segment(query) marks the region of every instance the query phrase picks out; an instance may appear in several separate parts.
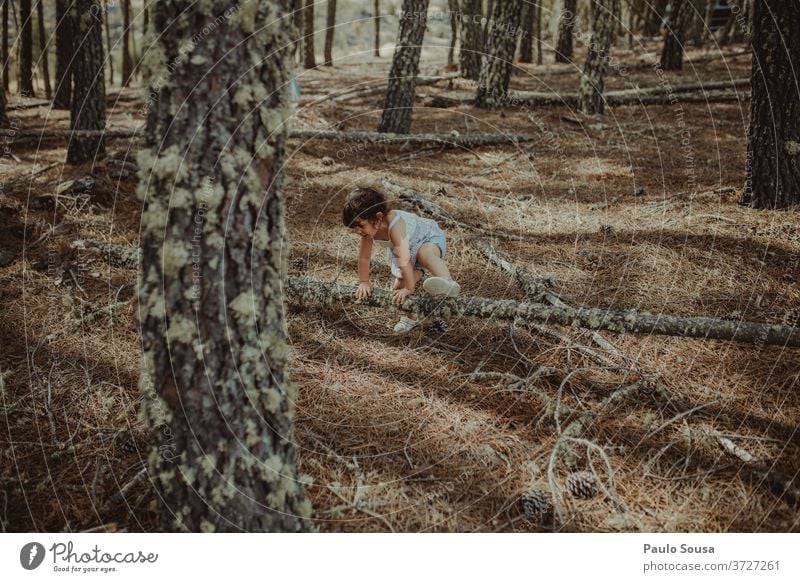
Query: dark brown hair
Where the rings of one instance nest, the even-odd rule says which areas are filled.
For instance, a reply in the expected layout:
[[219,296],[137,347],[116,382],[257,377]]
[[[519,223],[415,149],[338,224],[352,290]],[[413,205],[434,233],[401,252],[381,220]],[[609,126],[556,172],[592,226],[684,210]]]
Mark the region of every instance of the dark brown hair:
[[379,212],[386,215],[390,209],[390,205],[385,195],[380,191],[372,187],[358,187],[350,193],[345,203],[342,213],[343,225],[349,228],[354,227],[357,220],[365,220],[374,223]]

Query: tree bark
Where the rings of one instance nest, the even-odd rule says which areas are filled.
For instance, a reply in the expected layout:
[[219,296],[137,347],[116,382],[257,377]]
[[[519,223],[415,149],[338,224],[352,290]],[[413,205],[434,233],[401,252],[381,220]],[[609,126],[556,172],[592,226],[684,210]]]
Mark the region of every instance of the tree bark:
[[360,300],[355,297],[356,285],[340,285],[303,278],[288,279],[285,289],[290,297],[304,304],[316,304],[330,307],[351,304],[359,304],[371,307],[390,308],[425,316],[458,317],[465,316],[502,321],[515,321],[610,331],[616,333],[650,334],[732,341],[761,345],[775,345],[787,347],[800,347],[800,328],[751,322],[675,316],[633,310],[613,311],[603,309],[563,307],[503,299],[464,297],[446,299],[424,295],[413,295],[401,306],[393,305],[391,292],[375,288],[369,298]]
[[520,22],[521,0],[506,0],[495,2],[492,15],[487,24],[487,45],[486,56],[483,61],[475,101],[477,107],[486,109],[501,106],[507,98],[514,55],[516,47],[516,35],[509,31],[517,28]]
[[[103,11],[99,9],[98,0],[75,0],[72,7],[74,22],[76,26],[76,50],[74,54],[73,71],[74,86],[71,104],[70,130],[104,130],[106,121],[105,100],[104,56],[102,39]],[[77,136],[69,141],[67,152],[67,164],[78,164],[105,158],[105,145],[103,136]]]
[[35,97],[33,86],[32,71],[32,50],[33,44],[32,35],[31,0],[20,0],[20,18],[21,22],[20,41],[19,78],[19,83],[18,87],[21,94],[26,97]]
[[2,75],[3,89],[8,92],[9,88],[9,67],[10,61],[8,37],[9,23],[9,12],[8,7],[11,0],[2,0]]
[[564,7],[559,19],[558,35],[555,56],[556,62],[567,63],[571,62],[574,50],[573,41],[573,32],[576,16],[577,0],[564,0]]
[[374,49],[374,53],[375,57],[380,58],[380,21],[381,17],[380,12],[380,0],[375,0],[374,3],[375,26]]
[[519,63],[533,63],[533,40],[535,28],[535,21],[537,14],[536,4],[524,3],[522,10],[522,34],[520,40]]
[[541,0],[536,6],[535,15],[535,27],[537,62],[538,65],[542,65],[543,61],[542,40],[543,36],[542,31],[542,12],[543,8]]
[[[180,40],[196,34],[195,22],[225,14],[232,6],[225,0],[216,0],[204,7],[191,0],[162,0],[154,16],[154,39],[166,62],[177,62],[148,115],[146,146],[138,155],[138,168],[150,170],[140,181],[137,193],[145,205],[141,220],[142,261],[139,278],[139,302],[143,360],[140,389],[144,397],[143,416],[156,433],[157,445],[149,455],[150,474],[161,502],[162,531],[218,532],[282,532],[310,530],[311,507],[296,468],[293,423],[297,386],[289,379],[282,286],[287,270],[288,242],[286,238],[283,171],[286,155],[286,123],[290,115],[291,37],[291,0],[260,0],[244,18],[229,18],[224,34],[210,35],[194,47],[191,60],[179,58]],[[162,73],[146,59],[144,71],[152,84]]]
[[583,71],[578,96],[578,107],[584,114],[602,114],[604,110],[604,100],[603,96],[605,75],[607,70],[614,33],[615,25],[613,15],[617,12],[618,0],[594,0],[592,20],[592,38]]
[[53,108],[65,110],[70,108],[72,89],[72,63],[74,40],[74,25],[71,7],[72,0],[56,0],[56,27],[55,31],[56,55],[56,83]]
[[461,0],[462,32],[461,45],[459,55],[459,68],[463,77],[475,81],[479,81],[482,57],[482,32],[480,21],[482,17],[481,8],[481,0]]
[[130,4],[130,0],[122,0],[123,25],[122,44],[122,86],[127,87],[130,83],[131,78],[133,74],[133,61],[130,48],[131,24],[130,13],[131,9]]
[[450,12],[451,38],[447,60],[447,66],[450,71],[454,66],[455,48],[458,38],[459,24],[458,11],[459,13],[458,0],[448,0],[448,8]]
[[751,85],[752,91],[745,184],[742,203],[760,209],[789,207],[800,203],[800,89],[797,78],[797,68],[800,58],[800,3],[775,0],[763,0],[754,4],[752,45],[753,57]]
[[[112,55],[112,50],[109,27],[108,16],[108,0],[103,0],[103,7],[101,11],[99,4],[99,1],[94,3],[101,16],[105,30],[106,42],[106,50],[108,55]],[[113,86],[114,80],[114,69],[113,58],[108,57],[109,75],[109,84]]]
[[645,36],[651,37],[659,35],[661,30],[666,9],[669,0],[650,0],[647,4],[649,7],[649,11],[644,32]]
[[0,88],[0,127],[8,127],[9,123],[6,112],[6,97],[4,89]]
[[332,53],[334,34],[336,23],[336,0],[327,0],[327,21],[324,52],[325,66],[333,66]]
[[704,44],[706,25],[706,17],[710,6],[712,5],[710,0],[691,0],[695,10],[692,15],[692,41],[694,47],[701,48]]
[[52,90],[49,72],[49,67],[46,44],[47,37],[45,29],[44,10],[43,0],[37,0],[37,18],[40,53],[39,61],[41,64],[42,77],[44,82],[46,99],[52,99]]
[[684,45],[686,36],[686,32],[693,14],[692,6],[690,0],[674,0],[673,9],[668,26],[661,55],[660,63],[663,70],[678,70],[682,69],[683,63]]
[[312,69],[316,67],[314,42],[314,34],[315,30],[314,21],[314,4],[315,0],[305,0],[305,4],[303,16],[304,31],[303,40],[304,62],[304,67],[308,69]]
[[426,28],[428,0],[403,0],[397,43],[394,54],[382,116],[378,129],[381,133],[409,133],[411,126],[412,112],[421,48]]

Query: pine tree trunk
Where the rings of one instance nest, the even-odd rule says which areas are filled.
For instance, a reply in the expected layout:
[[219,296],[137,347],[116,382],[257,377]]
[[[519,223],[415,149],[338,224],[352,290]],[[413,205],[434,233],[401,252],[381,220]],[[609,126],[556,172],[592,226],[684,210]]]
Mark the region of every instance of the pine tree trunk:
[[564,0],[564,8],[560,16],[555,58],[556,62],[567,63],[571,62],[573,54],[573,32],[576,16],[577,0]]
[[663,70],[682,70],[685,38],[687,29],[692,17],[693,12],[690,0],[674,0],[673,5],[673,9],[668,26],[661,55],[660,65]]
[[494,0],[486,0],[485,10],[484,14],[485,18],[483,26],[481,30],[482,39],[481,43],[482,50],[485,55],[488,51],[487,43],[488,44],[489,29],[491,22],[493,11]]
[[[91,10],[94,0],[75,0],[73,4],[73,21],[76,25],[76,47],[73,64],[73,89],[70,125],[70,130],[104,130],[106,121],[105,101],[104,56],[102,38],[103,10]],[[67,153],[67,164],[80,164],[105,157],[105,144],[102,136],[73,136],[69,141]]]
[[536,6],[536,11],[535,30],[537,50],[537,65],[543,65],[542,37],[542,12],[543,8],[541,0]]
[[475,101],[475,105],[480,108],[491,108],[501,106],[507,100],[511,71],[516,44],[516,35],[509,33],[509,28],[519,26],[522,5],[521,0],[502,0],[494,3],[493,12],[487,26],[488,39],[486,56],[482,64],[480,76]]
[[333,42],[334,38],[334,33],[336,22],[336,0],[327,0],[327,17],[325,43],[324,52],[325,66],[333,66],[332,55]]
[[522,7],[522,34],[520,40],[519,63],[533,63],[533,41],[535,30],[535,22],[537,14],[537,10],[536,5],[527,3]]
[[667,5],[669,0],[650,0],[645,4],[649,9],[644,32],[644,35],[650,37],[656,36],[660,33]]
[[693,23],[692,28],[692,38],[693,46],[700,48],[703,46],[705,37],[706,25],[706,16],[708,7],[711,3],[710,0],[693,0],[694,10],[691,18]]
[[56,27],[55,32],[56,54],[56,66],[55,93],[53,101],[53,109],[70,110],[72,88],[72,63],[74,40],[74,27],[72,11],[70,7],[72,0],[56,0]]
[[305,5],[303,17],[304,31],[303,39],[304,61],[304,67],[311,69],[316,68],[314,41],[314,34],[315,30],[314,23],[314,4],[315,0],[305,0]]
[[[141,222],[142,261],[139,278],[139,305],[143,357],[140,390],[144,397],[143,415],[158,440],[149,457],[149,473],[161,504],[162,531],[219,532],[290,532],[310,529],[311,509],[297,471],[293,424],[297,387],[289,378],[282,286],[287,273],[287,248],[283,185],[292,55],[290,0],[260,0],[244,18],[228,18],[224,34],[211,34],[194,48],[191,59],[180,59],[180,41],[196,34],[195,23],[235,10],[227,0],[216,0],[204,7],[192,0],[162,0],[154,14],[154,41],[167,62],[176,62],[148,116],[145,146],[138,156],[139,169],[148,173],[139,180],[138,197],[145,202]],[[163,73],[146,58],[145,75],[151,85]]]
[[735,42],[741,42],[750,37],[751,21],[751,0],[736,0],[731,3],[733,11],[734,22],[734,26],[732,30],[732,40]]
[[607,70],[614,33],[615,25],[613,16],[616,12],[618,0],[594,0],[592,15],[592,35],[581,80],[578,96],[578,107],[584,114],[602,114],[604,110],[604,101],[603,96],[605,75]]
[[754,3],[752,26],[753,30],[752,44],[753,60],[751,83],[752,90],[745,186],[742,203],[759,209],[782,208],[800,204],[800,93],[797,82],[797,68],[800,58],[800,3],[780,0],[762,0]]
[[303,22],[304,12],[304,0],[294,0],[293,5],[293,58],[296,58],[298,63],[301,62],[304,30]]
[[122,44],[122,86],[126,87],[129,85],[133,71],[133,61],[130,50],[130,40],[131,24],[130,13],[131,9],[130,4],[130,0],[122,0],[123,25]]
[[[113,58],[109,57],[112,55],[112,50],[109,27],[108,16],[108,0],[103,0],[104,4],[103,10],[98,12],[100,14],[104,24],[106,40],[106,49],[109,56],[108,60],[109,72],[109,84],[113,86],[114,80],[114,75]],[[99,9],[99,2],[94,5]]]
[[458,38],[459,24],[458,11],[459,13],[458,0],[448,0],[448,8],[450,12],[451,38],[447,59],[447,68],[453,71],[455,54],[455,48]]
[[10,61],[8,37],[9,23],[9,12],[8,7],[11,0],[3,0],[2,11],[2,64],[3,88],[6,93],[9,89],[10,76],[9,73],[9,67]]
[[9,124],[6,112],[6,99],[5,90],[0,89],[0,127],[6,128]]
[[375,0],[374,3],[375,27],[374,50],[375,57],[380,58],[380,18],[381,20],[380,11],[380,4],[379,0]]
[[426,28],[428,0],[403,0],[398,36],[392,64],[382,117],[377,131],[384,133],[410,133],[412,112],[421,48]]
[[462,36],[459,57],[459,69],[464,78],[476,81],[479,79],[482,59],[482,32],[480,21],[482,17],[481,6],[481,0],[461,0],[462,26]]
[[52,99],[52,90],[49,72],[49,67],[46,44],[47,39],[45,31],[44,12],[43,0],[37,0],[37,18],[40,53],[39,61],[41,65],[42,76],[44,81],[46,99]]
[[21,22],[20,43],[19,76],[19,83],[18,87],[21,94],[27,97],[34,97],[32,77],[32,48],[33,44],[32,35],[31,0],[20,0],[20,18]]

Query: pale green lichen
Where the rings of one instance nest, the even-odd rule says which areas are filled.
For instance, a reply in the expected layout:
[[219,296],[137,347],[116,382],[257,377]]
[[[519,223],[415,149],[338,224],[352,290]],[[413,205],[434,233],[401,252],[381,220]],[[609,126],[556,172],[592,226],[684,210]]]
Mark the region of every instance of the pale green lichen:
[[276,389],[272,388],[268,388],[262,391],[261,396],[261,403],[265,410],[272,413],[277,413],[280,411],[283,400],[283,395]]
[[800,142],[795,141],[791,140],[787,140],[784,144],[784,148],[786,152],[789,156],[795,156],[800,155]]
[[166,334],[168,343],[178,342],[188,344],[194,344],[197,338],[197,327],[196,322],[179,314],[173,314],[170,319],[170,324]]
[[263,461],[261,473],[264,478],[267,482],[279,482],[281,479],[281,472],[284,466],[282,458],[279,455],[271,454]]
[[174,277],[190,262],[191,250],[182,241],[174,240],[169,242],[164,243],[160,256],[163,274],[168,277]]
[[252,291],[246,291],[241,293],[233,300],[228,305],[229,309],[236,320],[242,320],[254,317],[254,299]]
[[216,528],[214,524],[204,518],[200,522],[200,531],[204,533],[212,533],[216,531]]

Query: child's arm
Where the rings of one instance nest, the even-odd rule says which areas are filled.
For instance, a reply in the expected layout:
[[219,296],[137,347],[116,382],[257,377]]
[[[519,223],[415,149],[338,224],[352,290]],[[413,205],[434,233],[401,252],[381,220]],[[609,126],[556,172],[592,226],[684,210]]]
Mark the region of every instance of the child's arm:
[[360,299],[365,298],[371,294],[371,286],[369,282],[369,278],[371,257],[373,243],[371,238],[366,237],[362,237],[360,244],[358,263],[359,286],[356,292],[356,297]]
[[394,298],[396,303],[402,304],[407,296],[414,292],[415,284],[415,279],[410,254],[409,241],[403,220],[399,220],[390,233],[390,237],[399,268],[402,274],[402,280],[405,288],[395,291]]

